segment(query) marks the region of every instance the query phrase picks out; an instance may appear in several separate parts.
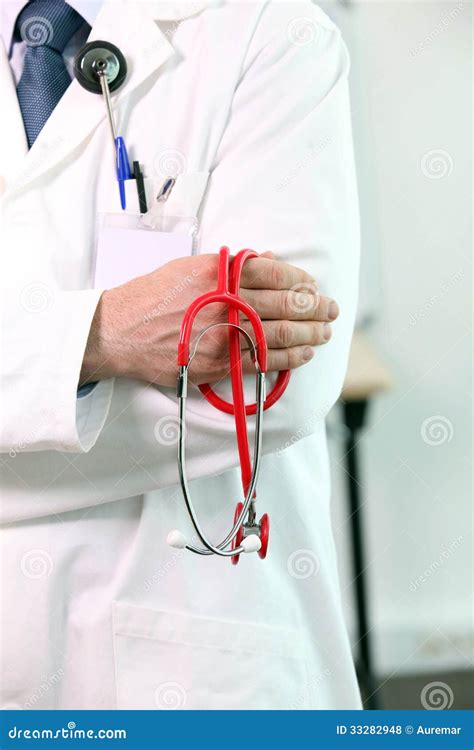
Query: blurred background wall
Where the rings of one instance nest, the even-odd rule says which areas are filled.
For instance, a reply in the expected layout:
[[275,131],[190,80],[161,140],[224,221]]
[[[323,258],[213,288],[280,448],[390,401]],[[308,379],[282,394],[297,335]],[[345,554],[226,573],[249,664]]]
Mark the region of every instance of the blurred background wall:
[[[420,686],[439,681],[446,685],[446,704],[464,708],[473,652],[472,609],[472,473],[471,302],[472,6],[466,2],[351,2],[320,3],[342,30],[352,58],[352,103],[362,218],[362,270],[359,326],[374,354],[387,368],[393,387],[370,398],[367,423],[359,438],[361,517],[365,541],[365,572],[377,693],[387,706],[420,708]],[[347,468],[340,412],[333,412],[330,427],[333,474],[334,524],[348,624],[357,650],[353,571],[350,541],[351,520],[347,502]],[[393,680],[420,676],[412,698],[399,699],[387,690]],[[357,378],[370,378],[368,357],[357,363]]]

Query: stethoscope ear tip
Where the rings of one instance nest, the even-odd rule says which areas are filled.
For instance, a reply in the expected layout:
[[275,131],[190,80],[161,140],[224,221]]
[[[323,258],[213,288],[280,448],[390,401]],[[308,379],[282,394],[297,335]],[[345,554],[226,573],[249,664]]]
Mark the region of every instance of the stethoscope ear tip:
[[168,535],[166,540],[169,545],[174,548],[179,549],[183,549],[187,546],[187,541],[184,535],[180,531],[175,529],[171,531]]
[[261,547],[261,541],[259,537],[255,534],[251,534],[244,538],[241,543],[242,548],[245,553],[258,552]]

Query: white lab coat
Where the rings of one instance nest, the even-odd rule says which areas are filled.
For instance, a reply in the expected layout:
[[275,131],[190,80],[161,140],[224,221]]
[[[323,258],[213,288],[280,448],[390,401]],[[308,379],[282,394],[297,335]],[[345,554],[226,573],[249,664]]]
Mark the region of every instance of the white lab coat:
[[[97,214],[120,211],[104,102],[73,82],[29,153],[6,52],[1,50],[2,137],[0,143],[2,202],[2,583],[1,703],[3,707],[46,708],[354,708],[360,705],[348,639],[343,622],[330,517],[328,464],[324,418],[340,393],[357,302],[358,220],[347,85],[348,59],[339,31],[311,2],[136,2],[107,0],[100,12],[90,38],[110,40],[122,50],[130,66],[127,81],[115,98],[117,117],[131,155],[144,165],[150,197],[171,171],[180,175],[164,212],[199,217],[198,250],[216,252],[221,244],[267,250],[312,272],[324,292],[337,298],[342,311],[329,346],[319,348],[312,363],[295,372],[283,400],[264,415],[264,457],[258,493],[259,509],[271,515],[270,549],[266,562],[249,555],[234,568],[228,560],[198,557],[171,549],[164,541],[170,528],[190,529],[177,481],[176,440],[177,407],[174,391],[124,379],[102,381],[88,397],[76,399],[77,381],[91,321],[101,291],[91,288]],[[219,538],[228,527],[241,492],[232,419],[214,410],[193,390],[188,402],[188,465],[193,495],[205,525]],[[135,194],[130,192],[129,211],[137,211]]]

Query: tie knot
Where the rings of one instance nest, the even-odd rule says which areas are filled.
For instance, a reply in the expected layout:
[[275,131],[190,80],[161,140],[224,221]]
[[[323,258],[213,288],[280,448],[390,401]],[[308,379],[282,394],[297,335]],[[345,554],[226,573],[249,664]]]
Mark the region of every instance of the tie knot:
[[31,47],[48,46],[61,54],[72,37],[80,28],[85,21],[76,11],[63,0],[31,0],[18,15],[15,27],[15,37],[24,41],[27,46]]

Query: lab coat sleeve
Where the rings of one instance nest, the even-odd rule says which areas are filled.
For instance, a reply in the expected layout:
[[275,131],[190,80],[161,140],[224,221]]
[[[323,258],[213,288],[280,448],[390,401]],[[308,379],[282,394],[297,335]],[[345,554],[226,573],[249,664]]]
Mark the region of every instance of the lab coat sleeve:
[[2,297],[2,356],[1,379],[2,411],[0,449],[14,457],[20,453],[53,450],[78,453],[88,451],[95,443],[107,416],[113,387],[113,380],[100,382],[86,398],[78,398],[77,390],[82,361],[91,323],[101,292],[100,290],[71,291],[57,291],[45,285],[32,283],[17,289],[4,290]]
[[262,17],[247,58],[248,65],[236,89],[231,114],[219,148],[201,218],[201,246],[216,251],[220,244],[228,244],[233,252],[247,246],[258,251],[272,250],[279,259],[298,265],[310,273],[323,293],[337,300],[341,313],[334,325],[331,343],[317,348],[313,361],[293,372],[288,390],[278,404],[265,413],[264,452],[280,451],[313,432],[338,398],[345,375],[357,301],[359,252],[359,223],[348,89],[348,53],[338,30],[317,7],[307,3],[272,3]]

